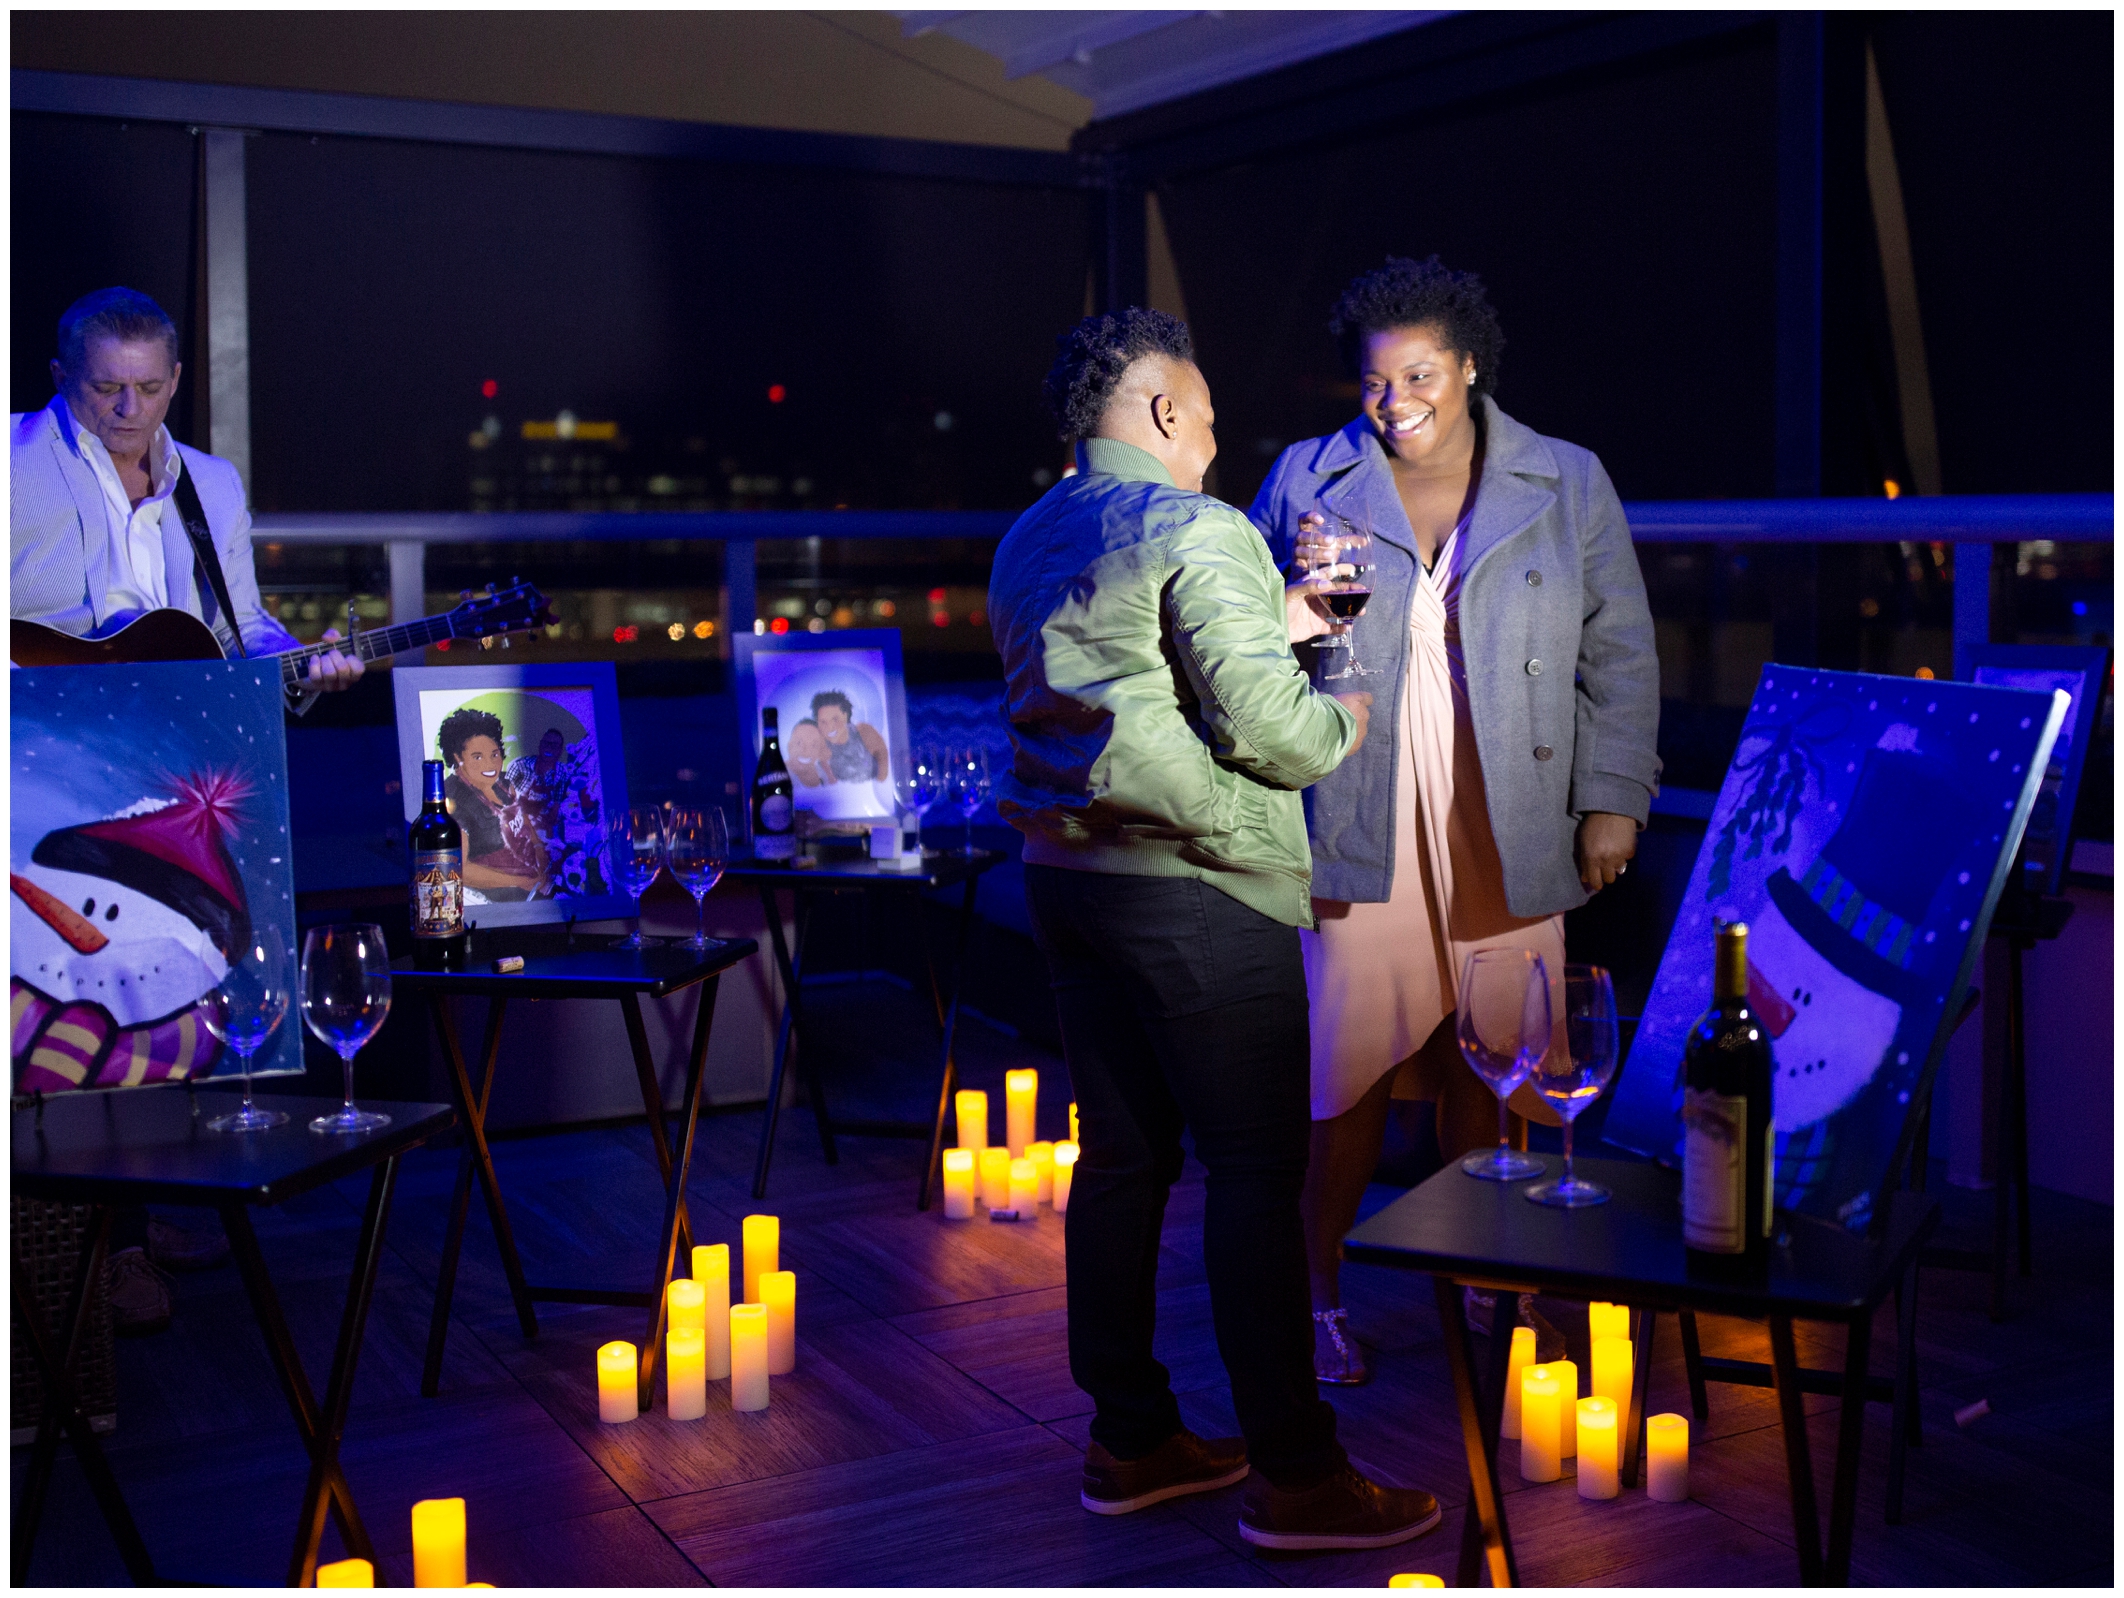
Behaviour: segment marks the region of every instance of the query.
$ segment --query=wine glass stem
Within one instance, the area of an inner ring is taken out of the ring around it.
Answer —
[[[250,1065],[251,1051],[238,1049],[242,1086],[242,1112],[248,1116],[253,1109]]]
[[[1511,1150],[1511,1141],[1508,1104],[1506,1097],[1500,1096],[1498,1101],[1499,1107],[1499,1147],[1500,1159]]]
[[[1573,1161],[1573,1117],[1564,1116],[1562,1128],[1563,1154],[1563,1167],[1562,1186],[1567,1189],[1575,1185]]]
[[[351,1115],[355,1110],[353,1091],[353,1076],[355,1051],[342,1050],[344,1095],[344,1111]]]
[[[705,941],[704,909],[706,889],[695,891],[696,911],[696,931],[695,940],[697,944]]]

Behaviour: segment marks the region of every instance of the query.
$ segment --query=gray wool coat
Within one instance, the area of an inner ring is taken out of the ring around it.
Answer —
[[[1658,783],[1659,670],[1645,588],[1617,494],[1594,454],[1516,423],[1485,396],[1486,456],[1467,546],[1459,611],[1470,705],[1489,813],[1512,914],[1529,918],[1563,912],[1585,902],[1572,847],[1577,819],[1592,810],[1626,815],[1643,824]],[[1397,784],[1412,778],[1403,751],[1409,608],[1418,569],[1415,541],[1381,444],[1362,415],[1335,434],[1294,444],[1278,457],[1250,512],[1280,565],[1291,560],[1300,516],[1313,509],[1346,515],[1369,527],[1371,602],[1355,624],[1356,658],[1378,675],[1354,683],[1375,693],[1370,735],[1361,750],[1305,793],[1316,898],[1384,903],[1394,886]]]

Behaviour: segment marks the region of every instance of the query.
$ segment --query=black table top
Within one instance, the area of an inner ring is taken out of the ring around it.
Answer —
[[[758,952],[757,942],[743,938],[716,940],[706,951],[683,948],[681,939],[654,943],[637,951],[611,948],[623,935],[577,935],[571,940],[563,928],[497,928],[471,935],[467,970],[438,972],[416,969],[410,957],[392,962],[392,981],[410,990],[520,998],[618,998],[627,992],[662,997],[708,979]],[[523,970],[504,974],[493,969],[495,959],[514,955],[525,959]]]
[[[732,861],[724,873],[727,878],[797,888],[816,887],[838,889],[888,884],[910,884],[933,888],[961,883],[1007,861],[1010,855],[986,850],[971,856],[948,850],[925,853],[920,869],[889,869],[865,856],[819,857],[807,866],[744,857]]]
[[[1801,1217],[1781,1218],[1789,1242],[1773,1242],[1766,1277],[1754,1283],[1715,1282],[1690,1274],[1680,1233],[1680,1175],[1655,1165],[1579,1158],[1576,1173],[1613,1190],[1609,1203],[1580,1210],[1555,1210],[1524,1198],[1529,1181],[1501,1183],[1469,1177],[1453,1163],[1355,1228],[1343,1243],[1346,1258],[1441,1274],[1480,1286],[1622,1301],[1657,1308],[1691,1308],[1755,1317],[1777,1312],[1808,1319],[1844,1320],[1878,1303],[1937,1221],[1938,1201],[1919,1193],[1896,1193],[1882,1237],[1871,1239]],[[1546,1160],[1551,1176],[1561,1171],[1560,1156]]]
[[[363,1108],[391,1114],[391,1125],[365,1134],[317,1134],[308,1129],[310,1119],[341,1107],[336,1099],[259,1094],[258,1105],[284,1112],[291,1118],[281,1128],[243,1133],[207,1132],[205,1122],[236,1107],[241,1098],[232,1086],[187,1092],[175,1086],[72,1093],[47,1097],[42,1110],[14,1109],[12,1181],[15,1194],[71,1202],[150,1202],[202,1205],[233,1199],[269,1205],[368,1168],[447,1129],[456,1119],[452,1106],[435,1104],[356,1101]]]

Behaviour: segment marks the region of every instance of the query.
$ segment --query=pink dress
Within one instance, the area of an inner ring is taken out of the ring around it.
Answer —
[[[1507,908],[1500,857],[1491,830],[1470,711],[1458,613],[1465,518],[1426,572],[1419,569],[1409,610],[1410,642],[1401,743],[1405,763],[1396,786],[1396,839],[1391,897],[1385,904],[1314,900],[1320,930],[1301,934],[1311,1014],[1311,1114],[1315,1120],[1331,1118],[1352,1108],[1383,1075],[1408,1062],[1454,1008],[1460,972],[1469,953],[1486,948],[1528,948],[1541,955],[1553,976],[1564,962],[1563,916],[1517,919]],[[1396,1083],[1396,1096],[1415,1096],[1413,1069]]]

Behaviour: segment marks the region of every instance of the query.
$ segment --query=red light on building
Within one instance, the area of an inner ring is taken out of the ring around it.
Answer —
[[[450,648],[452,640],[445,638],[435,642],[434,647],[439,651],[446,651]]]
[[[985,624],[985,615],[981,610],[975,609],[969,613],[967,620],[969,625],[978,627]]]
[[[934,608],[941,608],[947,603],[947,590],[941,587],[930,590],[927,596],[930,605]]]
[[[769,386],[766,394],[770,404],[780,404],[786,399],[787,393],[786,387],[778,382]]]
[[[938,628],[947,628],[950,624],[950,619],[947,613],[940,611],[931,615],[932,625]]]
[[[481,393],[484,398],[492,399],[498,395],[498,382],[490,378],[481,383]]]
[[[613,642],[618,643],[629,644],[639,640],[639,628],[635,625],[629,624],[616,627],[613,631]]]
[[[787,618],[777,617],[770,624],[769,629],[771,633],[778,635],[786,634],[789,630],[789,623]]]

